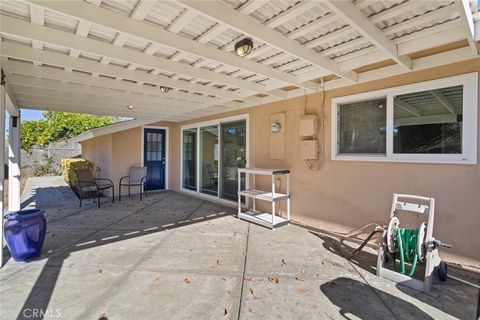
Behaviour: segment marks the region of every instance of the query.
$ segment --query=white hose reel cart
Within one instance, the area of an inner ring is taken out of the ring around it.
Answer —
[[[434,211],[434,198],[430,198],[411,195],[398,194],[394,194],[390,215],[390,220],[387,228],[383,230],[383,237],[378,251],[377,268],[377,276],[379,276],[429,294],[431,294],[432,280],[433,271],[436,267],[440,280],[445,281],[447,276],[447,267],[445,263],[441,261],[438,252],[439,247],[451,248],[452,247],[437,240],[433,237]],[[426,215],[427,222],[422,222],[418,229],[404,229],[400,227],[399,212],[407,214]],[[425,262],[425,271],[424,282],[413,278],[416,265],[420,262]],[[397,271],[392,270],[385,268],[386,263],[392,260]],[[410,263],[410,273],[406,272],[405,262]],[[400,259],[400,271],[396,264],[396,259]]]

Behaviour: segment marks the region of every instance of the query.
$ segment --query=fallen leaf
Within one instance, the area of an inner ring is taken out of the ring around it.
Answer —
[[[252,281],[252,278],[250,277],[244,277],[244,281]]]
[[[192,282],[188,279],[190,278],[185,278],[184,281],[184,283],[189,284]]]
[[[278,285],[279,281],[278,277],[270,277],[269,275],[268,280],[272,283],[277,283]]]
[[[100,274],[104,271],[102,269],[98,269],[98,271]]]
[[[309,291],[309,289],[307,288],[300,288],[298,289],[300,293],[305,293]]]
[[[299,276],[296,276],[295,279],[299,281],[304,281],[304,278]]]
[[[224,316],[227,316],[228,314],[228,313],[227,309],[224,309]]]
[[[254,291],[253,288],[250,288],[249,290],[252,295],[254,295]]]
[[[160,276],[158,276],[154,278],[153,281],[158,281],[160,278]]]
[[[227,279],[225,277],[221,278],[225,281],[227,281]]]
[[[287,264],[283,258],[281,261],[281,265],[282,267],[286,265],[287,265]]]

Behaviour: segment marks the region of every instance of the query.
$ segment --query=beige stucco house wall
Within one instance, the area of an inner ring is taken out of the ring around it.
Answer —
[[[331,126],[331,98],[430,80],[461,74],[480,71],[480,58],[463,62],[328,91],[325,94],[322,113],[322,93],[307,96],[309,113],[324,114],[324,167],[317,171],[310,171],[300,156],[299,120],[304,113],[304,97],[296,98],[181,123],[157,123],[169,127],[169,144],[168,157],[169,189],[180,191],[180,129],[181,125],[239,114],[249,114],[249,165],[261,167],[284,167],[292,170],[292,201],[291,205],[292,219],[317,228],[341,232],[366,225],[371,222],[387,223],[392,193],[404,193],[436,197],[436,210],[434,234],[437,238],[454,246],[449,252],[450,260],[466,257],[480,261],[480,237],[477,232],[480,228],[480,165],[472,165],[404,163],[337,161],[330,160]],[[82,142],[84,156],[97,164],[117,182],[119,177],[128,171],[129,166],[139,164],[141,160],[141,127]],[[267,145],[270,127],[269,115],[285,111],[286,125],[285,160],[269,160]]]

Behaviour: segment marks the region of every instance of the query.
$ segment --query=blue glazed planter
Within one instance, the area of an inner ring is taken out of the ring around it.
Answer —
[[[25,262],[34,258],[40,255],[46,233],[46,219],[44,215],[44,211],[39,209],[30,209],[28,210],[24,210],[12,212],[5,216],[6,221],[4,231],[7,245],[14,260],[18,262]]]

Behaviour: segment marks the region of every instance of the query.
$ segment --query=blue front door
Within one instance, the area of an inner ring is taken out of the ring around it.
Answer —
[[[165,189],[165,171],[166,155],[165,151],[166,139],[166,133],[165,129],[144,129],[144,166],[147,167],[147,182],[146,186],[147,190],[156,190]]]

